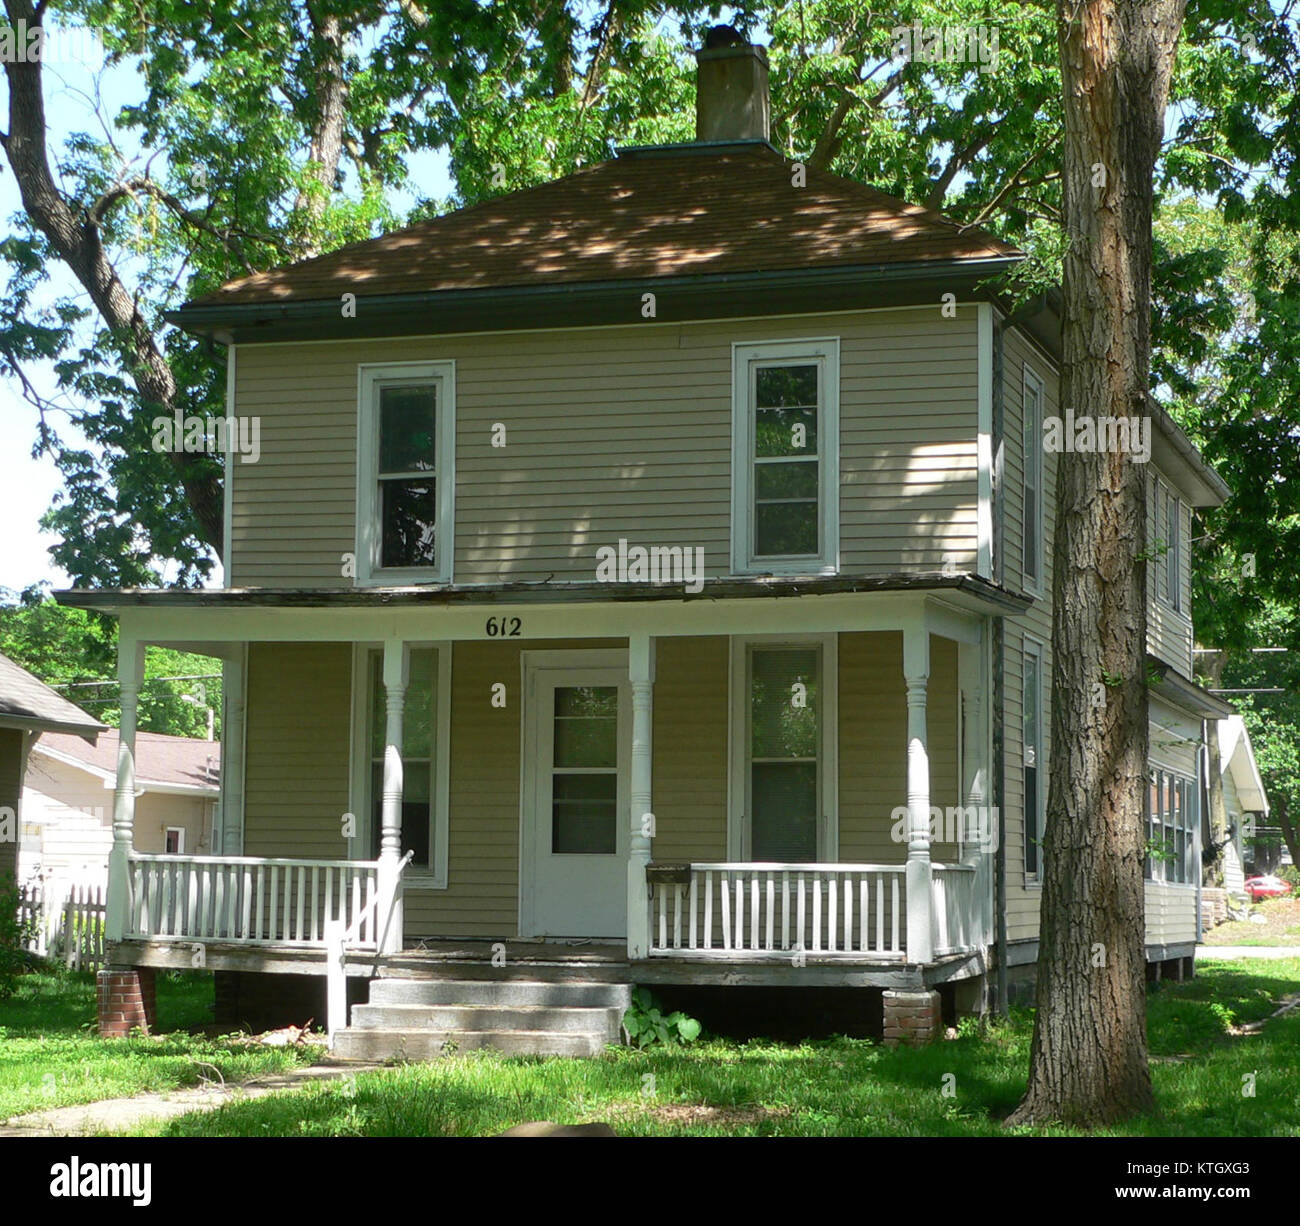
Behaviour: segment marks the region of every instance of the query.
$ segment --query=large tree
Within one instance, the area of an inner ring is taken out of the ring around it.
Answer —
[[[1146,1041],[1143,880],[1147,754],[1145,467],[1119,448],[1061,454],[1058,467],[1054,578],[1052,752],[1044,845],[1044,875],[1036,1015],[1028,1089],[1011,1122],[1061,1121],[1091,1126],[1126,1117],[1153,1105]],[[1152,228],[1154,177],[1185,0],[1061,0],[1057,14],[1065,124],[1062,156],[1065,230],[1062,407],[1088,419],[1150,417]]]

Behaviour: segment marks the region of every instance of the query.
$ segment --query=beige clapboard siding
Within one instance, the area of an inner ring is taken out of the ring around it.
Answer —
[[[256,856],[337,859],[348,857],[342,817],[349,808],[348,782],[351,667],[351,648],[345,644],[253,644],[249,645],[245,741],[245,854]]]
[[[362,363],[455,359],[457,407],[455,580],[462,583],[594,577],[596,548],[625,537],[633,543],[701,546],[708,576],[730,572],[731,352],[732,342],[837,336],[841,339],[841,565],[845,570],[867,572],[973,564],[976,535],[976,333],[974,308],[962,308],[956,320],[943,319],[937,308],[691,324],[239,348],[236,361],[236,412],[262,419],[262,458],[257,464],[235,464],[231,583],[238,586],[336,586],[354,544],[357,366]],[[491,447],[492,426],[500,421],[507,429],[507,447]]]
[[[1148,564],[1148,651],[1190,679],[1193,668],[1193,630],[1190,614],[1190,575],[1191,529],[1190,509],[1184,502],[1180,506],[1180,533],[1181,547],[1180,568],[1181,611],[1175,611],[1162,596],[1166,558],[1155,554],[1155,546],[1158,538],[1156,513],[1157,479],[1164,476],[1152,465],[1148,465],[1149,473],[1147,503],[1147,540],[1152,556]]]
[[[17,815],[22,787],[22,753],[25,734],[22,730],[0,728],[0,809],[10,809]],[[0,881],[16,872],[17,846],[18,829],[15,829],[15,837],[12,841],[0,840]]]
[[[844,633],[839,636],[839,860],[873,863],[901,863],[906,857],[906,843],[893,840],[893,810],[906,806],[907,707],[903,673],[902,635],[898,633]],[[931,769],[931,803],[942,808],[959,804],[957,786],[957,657],[955,643],[931,636],[931,670],[927,692],[927,730]],[[954,860],[958,848],[938,841],[931,847],[934,860]]]
[[[1166,945],[1180,943],[1193,943],[1197,940],[1196,886],[1147,881],[1144,885],[1146,944],[1151,945]]]
[[[1044,699],[1050,691],[1052,608],[1051,596],[1057,457],[1052,453],[1043,454],[1043,573],[1039,594],[1027,614],[1006,620],[1004,640],[1004,813],[1006,831],[1007,925],[1010,941],[1037,937],[1041,888],[1025,880],[1023,762],[1023,652],[1027,636],[1043,643],[1043,670],[1048,683]],[[1006,586],[1023,592],[1023,490],[1024,468],[1023,391],[1026,364],[1045,382],[1044,416],[1059,413],[1059,380],[1054,366],[1013,327],[1004,331],[1003,384],[1004,476],[1003,573]],[[1046,740],[1050,723],[1044,706],[1043,734]]]

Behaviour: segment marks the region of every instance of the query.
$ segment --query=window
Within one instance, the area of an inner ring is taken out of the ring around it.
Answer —
[[[1196,884],[1199,878],[1199,867],[1196,861],[1196,836],[1199,819],[1196,786],[1193,778],[1153,767],[1149,779],[1147,824],[1148,854],[1145,864],[1146,879],[1181,884]]]
[[[451,580],[453,546],[454,464],[454,364],[449,362],[361,366],[358,446],[357,537],[357,582]]]
[[[838,340],[737,345],[733,347],[733,467],[732,564],[735,572],[832,573],[838,568]]]
[[[616,686],[555,686],[554,693],[553,758],[551,768],[552,829],[551,854],[614,855],[617,850],[618,748],[619,691]]]
[[[836,812],[836,777],[837,639],[830,634],[793,640],[769,638],[732,640],[732,732],[731,785],[732,823],[729,835],[728,858],[761,862],[804,863],[836,858],[838,833],[824,815]]]
[[[1165,538],[1167,545],[1165,556],[1165,596],[1172,609],[1181,610],[1181,503],[1173,494],[1165,491]]]
[[[1027,588],[1038,591],[1042,583],[1043,465],[1043,421],[1044,383],[1027,364],[1024,368],[1023,389],[1023,515],[1022,531],[1023,553],[1023,581]]]
[[[403,709],[403,793],[401,811],[402,853],[414,853],[406,872],[409,881],[440,887],[446,885],[447,814],[449,754],[450,648],[412,646],[409,650],[409,669]],[[368,835],[353,852],[359,857],[378,857],[381,842],[383,774],[387,719],[382,650],[362,648],[358,671],[364,705],[359,721],[359,770],[354,776],[357,810],[368,815]]]
[[[1024,793],[1025,871],[1027,878],[1036,879],[1040,878],[1042,820],[1044,781],[1042,766],[1042,645],[1026,639],[1024,647],[1023,680],[1023,789]]]
[[[165,839],[164,854],[184,855],[184,841],[185,832],[184,828],[169,827],[165,829]]]

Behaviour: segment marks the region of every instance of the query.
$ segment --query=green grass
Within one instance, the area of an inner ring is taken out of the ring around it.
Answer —
[[[606,1119],[622,1135],[868,1136],[873,1135],[1002,1135],[1001,1119],[1014,1107],[1024,1087],[1033,1018],[1023,1011],[1008,1022],[982,1028],[967,1023],[960,1038],[921,1050],[889,1050],[865,1040],[837,1039],[803,1044],[707,1042],[668,1051],[613,1050],[596,1060],[506,1058],[490,1054],[462,1055],[431,1064],[398,1067],[180,1117],[149,1131],[172,1136],[486,1136],[524,1120],[543,1119],[572,1123]],[[1160,985],[1150,993],[1148,1013],[1158,1112],[1112,1131],[1117,1135],[1225,1136],[1300,1135],[1300,1008],[1270,1023],[1260,1035],[1233,1035],[1232,1028],[1270,1015],[1284,996],[1300,991],[1300,960],[1203,965],[1194,983]],[[1247,1074],[1255,1077],[1255,1096],[1243,1095]]]
[[[0,1121],[22,1113],[198,1084],[203,1079],[234,1081],[295,1066],[310,1057],[299,1049],[245,1047],[192,1032],[211,1023],[212,977],[200,974],[157,975],[158,1020],[169,1032],[155,1037],[101,1040],[95,1032],[95,980],[93,974],[52,972],[20,976],[14,996],[0,1003]]]

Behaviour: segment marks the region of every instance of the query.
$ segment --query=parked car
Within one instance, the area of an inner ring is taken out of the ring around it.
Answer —
[[[1292,890],[1290,883],[1276,876],[1270,875],[1249,877],[1244,883],[1244,888],[1253,901],[1284,896]]]

